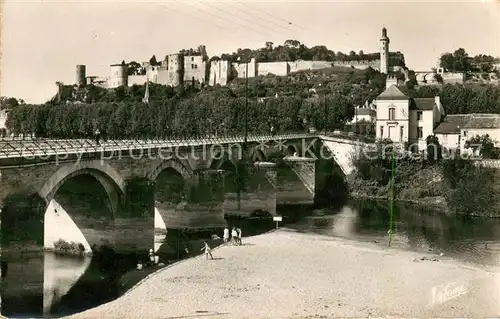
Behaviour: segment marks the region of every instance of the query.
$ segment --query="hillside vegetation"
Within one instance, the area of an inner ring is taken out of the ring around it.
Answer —
[[[424,157],[419,159],[407,157],[396,154],[394,177],[394,189],[391,184],[392,172],[391,148],[382,143],[378,147],[377,153],[370,156],[361,156],[353,159],[353,163],[357,170],[348,180],[351,196],[356,197],[381,198],[388,199],[393,197],[395,201],[406,201],[430,206],[453,214],[496,217],[500,217],[500,185],[499,181],[500,173],[497,169],[484,167],[477,167],[473,161],[459,158],[444,160],[430,160]]]

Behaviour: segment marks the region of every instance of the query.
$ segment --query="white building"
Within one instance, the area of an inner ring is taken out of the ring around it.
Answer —
[[[353,118],[351,122],[352,124],[359,123],[374,123],[376,120],[376,110],[369,107],[357,107],[359,108],[355,108],[355,113]]]
[[[440,143],[442,147],[446,150],[453,150],[460,149],[462,137],[461,136],[461,131],[470,119],[472,115],[468,114],[458,114],[454,115],[449,115],[444,118],[443,122],[439,124],[434,131],[434,132]]]
[[[449,115],[444,120],[435,130],[435,134],[438,138],[441,145],[448,150],[459,149],[461,153],[470,152],[464,148],[466,141],[478,136],[489,135],[498,148],[500,145],[500,114],[459,114],[455,115]]]
[[[434,129],[445,114],[438,95],[434,98],[410,98],[406,93],[405,89],[389,82],[386,90],[379,95],[376,100],[377,109],[376,130],[376,135],[377,139],[389,139],[397,143],[409,143],[414,151],[426,149],[426,138],[430,135],[434,135]]]

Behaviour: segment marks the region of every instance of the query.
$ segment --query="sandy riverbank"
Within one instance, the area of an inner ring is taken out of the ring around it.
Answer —
[[[498,317],[500,313],[500,272],[496,269],[482,269],[437,256],[427,255],[432,258],[437,257],[440,261],[414,260],[424,255],[385,248],[382,244],[367,244],[301,233],[283,229],[278,231],[246,239],[246,245],[241,247],[226,246],[213,251],[217,260],[207,261],[202,257],[186,260],[157,272],[118,300],[67,318],[168,318],[207,317],[248,318],[265,317],[272,318],[317,316],[336,317],[379,317],[383,316],[406,317]],[[438,285],[454,284],[447,289],[462,293],[458,297],[433,305],[433,286],[438,294],[443,288]]]

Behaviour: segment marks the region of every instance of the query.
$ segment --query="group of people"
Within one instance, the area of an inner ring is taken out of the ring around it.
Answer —
[[[228,228],[225,228],[224,231],[223,237],[224,243],[228,243],[230,240],[233,245],[242,245],[242,242],[241,238],[242,238],[241,232],[241,228],[232,227],[231,236]]]

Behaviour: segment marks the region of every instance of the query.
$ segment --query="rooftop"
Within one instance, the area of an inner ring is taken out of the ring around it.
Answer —
[[[434,133],[441,134],[460,134],[460,128],[465,126],[472,116],[471,114],[458,114],[456,115],[450,115],[446,116],[443,122],[439,124],[437,128],[434,131]]]
[[[483,129],[494,128],[500,128],[500,114],[472,114],[471,118],[470,119],[465,125],[463,128],[468,129],[485,128]]]
[[[415,109],[425,111],[429,110],[433,110],[435,106],[435,99],[433,98],[414,98],[413,101],[410,106],[411,109]]]
[[[372,109],[368,108],[356,108],[355,110],[355,114],[358,115],[370,115],[374,116],[376,113],[376,111]]]
[[[406,90],[403,88],[393,84],[387,88],[377,97],[377,100],[408,100],[409,98],[407,94],[406,95]]]

